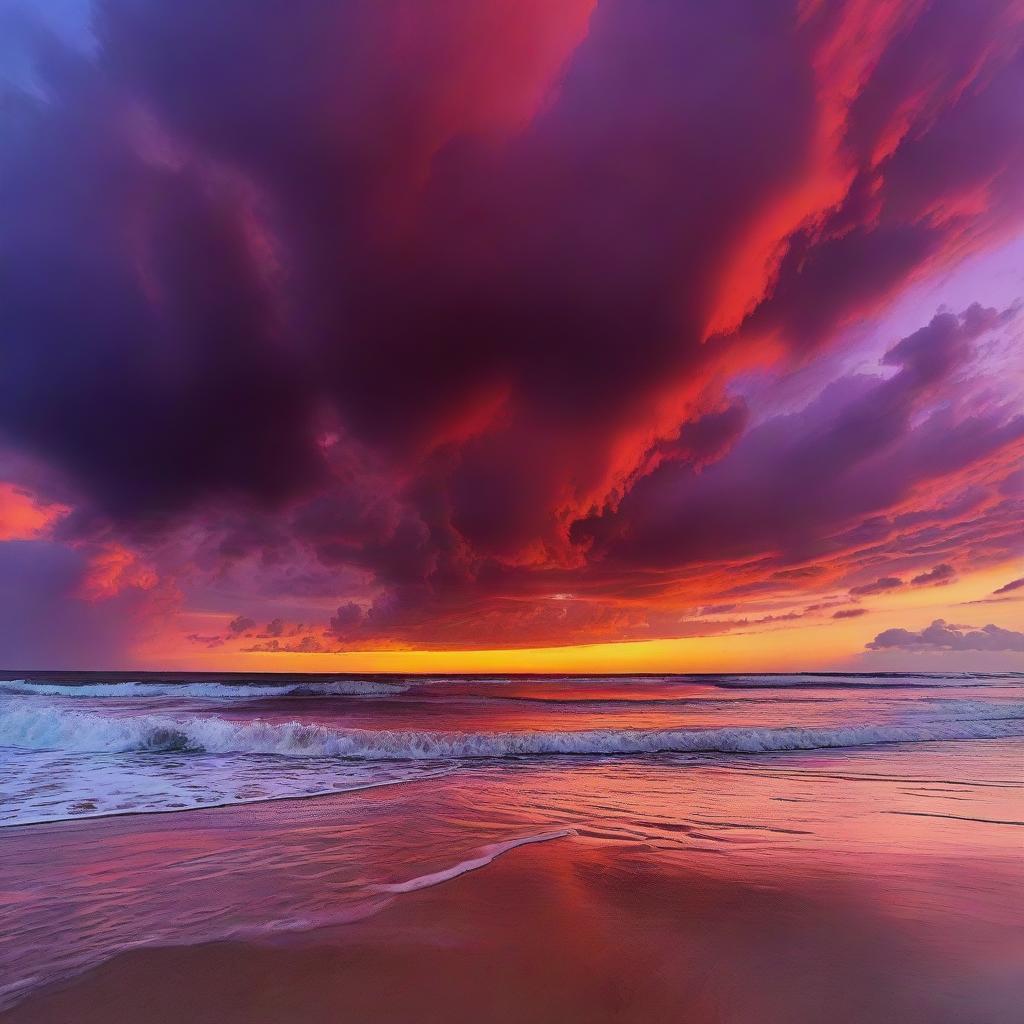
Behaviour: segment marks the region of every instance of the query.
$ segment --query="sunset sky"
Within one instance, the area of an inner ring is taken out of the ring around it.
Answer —
[[[1018,0],[352,0],[101,0],[0,0],[0,668],[414,671],[1024,670],[1024,5]]]

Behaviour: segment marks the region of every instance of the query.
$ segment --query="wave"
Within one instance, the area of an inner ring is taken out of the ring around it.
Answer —
[[[961,673],[957,674],[883,674],[870,676],[837,674],[801,675],[747,675],[716,677],[708,680],[714,687],[726,689],[798,689],[802,688],[869,689],[905,689],[955,687],[978,687],[1015,681],[1020,677],[1015,673],[986,674]]]
[[[154,697],[167,697],[222,700],[227,699],[252,699],[297,696],[387,696],[407,692],[409,684],[361,680],[310,681],[285,684],[251,684],[212,682],[185,683],[127,682],[60,684],[41,683],[22,680],[0,681],[0,695],[20,695],[130,699]]]
[[[416,773],[393,777],[340,783],[320,788],[302,785],[279,784],[279,791],[270,791],[258,796],[241,796],[230,791],[238,787],[229,780],[203,778],[210,791],[197,797],[195,784],[176,777],[161,776],[159,790],[148,789],[133,793],[132,784],[138,780],[115,776],[90,779],[87,810],[81,798],[68,791],[63,800],[52,789],[47,794],[46,809],[40,809],[24,796],[12,810],[0,809],[0,828],[41,824],[53,824],[65,821],[153,814],[168,814],[274,802],[302,800],[359,792],[443,777],[457,770],[454,766],[432,770],[417,767]],[[108,791],[104,791],[102,783],[107,783]]]
[[[259,720],[242,723],[217,717],[176,717],[157,715],[116,716],[27,703],[8,707],[0,718],[0,746],[90,753],[157,752],[276,755],[290,757],[320,757],[359,760],[448,760],[529,756],[606,755],[713,752],[749,754],[887,744],[1024,737],[1024,704],[989,704],[959,700],[943,707],[948,717],[911,720],[899,723],[862,724],[834,727],[734,727],[703,729],[612,729],[569,731],[456,732],[341,729],[299,722],[275,723]]]
[[[449,868],[414,878],[405,882],[374,885],[373,891],[384,893],[407,893],[441,884],[459,876],[488,865],[501,855],[521,846],[545,842],[578,834],[572,829],[563,829],[555,831],[527,836],[503,842],[491,844],[482,848],[478,856],[463,861]]]
[[[517,702],[583,704],[678,703],[703,699],[691,695],[681,698],[649,691],[636,696],[620,693],[613,697],[579,696],[556,689],[550,693],[502,694],[502,686],[523,682],[511,677],[466,678],[424,677],[413,682],[352,679],[241,683],[218,681],[177,682],[137,681],[54,683],[22,679],[0,680],[0,696],[30,696],[115,699],[168,698],[223,700],[293,697],[383,697],[406,693],[416,684],[436,686],[448,683],[463,687],[480,684],[480,691],[464,697]],[[652,686],[682,682],[724,689],[789,689],[812,688],[859,689],[969,687],[1004,684],[1024,680],[1024,673],[1000,673],[918,674],[886,673],[870,676],[847,674],[597,677],[550,676],[531,680],[539,684],[568,682],[632,684]]]

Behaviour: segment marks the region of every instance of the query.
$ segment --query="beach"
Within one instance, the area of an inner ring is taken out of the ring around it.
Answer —
[[[356,765],[392,775],[329,795],[279,796],[187,810],[146,810],[6,827],[0,885],[7,896],[0,942],[5,1022],[236,1021],[639,1021],[672,1018],[700,1022],[1016,1021],[1024,971],[1023,736],[894,742],[798,750],[426,759],[413,774],[395,776],[396,762]],[[676,679],[551,682],[560,703],[536,708],[535,682],[430,682],[434,698],[409,690],[383,697],[267,697],[266,707],[221,696],[191,715],[265,722],[283,704],[290,719],[374,720],[394,726],[432,700],[450,729],[501,706],[564,727],[567,714],[592,727],[594,715],[628,715],[664,729],[660,715],[726,717],[736,722],[759,705],[764,685],[714,687]],[[769,680],[786,714],[864,720],[895,703],[903,730],[935,721],[934,704],[972,724],[1016,722],[1015,680],[931,680],[922,690],[903,681],[837,689],[833,679],[808,687]],[[156,697],[31,697],[60,714],[151,715]],[[178,787],[181,762],[197,775],[212,754],[179,750],[121,752],[157,779],[162,756],[168,785]],[[301,761],[327,785],[335,759],[319,754]],[[489,685],[502,691],[482,712],[479,691]],[[619,710],[593,709],[596,689]],[[287,773],[288,755],[259,755]],[[109,778],[112,753],[100,759]],[[964,705],[964,682],[976,695]],[[980,720],[979,701],[993,708]]]
[[[0,1024],[1024,1024],[1024,0],[277,0],[0,0]]]
[[[2,1016],[11,1024],[54,1022],[217,1022],[338,1021],[645,1021],[671,1018],[691,1021],[842,1022],[893,1020],[931,1024],[960,1021],[967,1006],[974,1021],[1016,1021],[1024,935],[1008,916],[972,918],[932,904],[919,918],[908,917],[863,875],[784,870],[753,880],[725,855],[709,870],[692,870],[648,847],[568,837],[512,850],[486,867],[412,893],[360,921],[250,942],[219,942],[128,951],[78,977],[45,987]],[[1007,861],[1004,871],[979,872],[966,884],[977,893],[1010,895],[1022,872]],[[76,838],[90,843],[94,823]]]

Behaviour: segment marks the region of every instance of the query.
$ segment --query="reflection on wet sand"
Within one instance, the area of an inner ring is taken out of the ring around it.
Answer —
[[[76,980],[30,998],[3,1018],[9,1024],[147,1022],[173,1024],[183,1021],[257,1024],[293,1020],[316,1024],[348,1020],[388,1022],[688,1021],[697,1024],[749,1021],[784,1024],[900,1021],[906,1024],[960,1024],[969,1006],[972,1021],[1015,1021],[1019,1005],[1020,935],[1014,949],[1004,928],[963,922],[939,935],[921,923],[902,921],[871,900],[860,883],[785,875],[751,885],[706,873],[692,874],[653,853],[571,838],[519,849],[482,870],[412,894],[365,921],[257,944],[221,943],[128,952]]]
[[[30,826],[6,831],[0,888],[9,897],[0,934],[0,964],[23,988],[8,990],[5,1024],[159,1022],[520,1021],[867,1022],[1016,1024],[1024,976],[1024,868],[1020,806],[1024,740],[1005,740],[745,757],[678,757],[465,765],[439,777],[335,796],[209,810]]]

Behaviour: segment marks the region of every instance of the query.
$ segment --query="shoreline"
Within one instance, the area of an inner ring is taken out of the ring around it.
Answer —
[[[895,920],[856,889],[809,877],[772,885],[714,878],[675,867],[644,845],[629,849],[569,836],[564,841],[519,846],[478,869],[402,894],[370,917],[303,931],[278,933],[253,941],[223,940],[190,945],[143,948],[123,952],[77,976],[30,991],[0,1016],[2,1024],[181,1024],[271,1024],[288,1018],[318,1024],[342,1020],[460,1024],[472,1022],[638,1022],[669,1019],[684,1007],[695,1024],[757,1020],[766,1024],[813,1024],[897,1019],[908,1024],[955,1024],[963,1004],[986,1009],[978,1019],[1012,1022],[1017,1008],[1014,985],[996,986],[982,963],[958,962],[959,977],[950,977],[949,961],[932,948],[934,936]]]
[[[9,830],[30,828],[36,826],[57,826],[78,822],[88,822],[120,818],[141,818],[157,815],[167,815],[203,812],[264,804],[271,804],[310,800],[333,796],[340,796],[399,785],[409,785],[433,780],[451,774],[458,769],[456,765],[448,769],[440,769],[435,773],[416,778],[387,780],[356,785],[349,787],[290,795],[236,799],[215,803],[178,807],[136,810],[118,810],[93,814],[89,813],[68,817],[44,819],[6,824],[0,824],[0,835]]]

